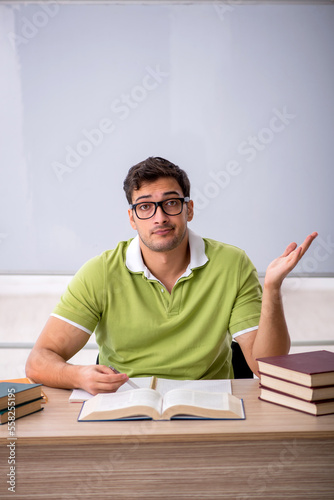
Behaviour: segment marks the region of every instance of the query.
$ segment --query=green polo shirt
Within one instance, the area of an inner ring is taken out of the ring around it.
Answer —
[[[262,292],[255,269],[245,252],[231,245],[200,237],[189,230],[191,261],[187,270],[174,286],[171,293],[151,274],[142,261],[138,238],[119,243],[114,250],[109,250],[90,260],[76,273],[52,314],[91,334],[94,330],[99,348],[100,364],[113,365],[120,371],[127,373],[130,377],[155,375],[159,377],[179,379],[198,379],[233,378],[230,348],[232,337],[256,329],[259,323]]]

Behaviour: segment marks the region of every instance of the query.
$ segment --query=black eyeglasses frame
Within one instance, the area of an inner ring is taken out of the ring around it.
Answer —
[[[168,199],[157,202],[149,201],[144,202],[144,201],[139,202],[135,204],[130,204],[130,209],[134,210],[136,215],[138,219],[143,220],[147,220],[153,217],[156,213],[158,207],[161,207],[162,211],[167,215],[169,216],[173,216],[180,215],[182,212],[184,203],[188,203],[191,199],[188,197],[175,197],[171,198],[168,198]],[[145,204],[146,203],[155,204],[155,209],[152,215],[146,218],[140,217],[138,216],[136,208],[139,205]],[[177,200],[181,201],[181,211],[176,214],[169,214],[164,210],[163,205],[165,203],[172,200]]]

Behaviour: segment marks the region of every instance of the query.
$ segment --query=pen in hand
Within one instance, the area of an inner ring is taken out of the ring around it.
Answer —
[[[139,386],[132,381],[128,379],[126,383],[131,386],[131,387],[135,389],[139,389]],[[109,368],[116,374],[120,374],[122,372],[120,372],[116,369],[110,365],[109,364]]]

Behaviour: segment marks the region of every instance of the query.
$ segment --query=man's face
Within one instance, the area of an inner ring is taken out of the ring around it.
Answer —
[[[162,252],[172,250],[180,245],[187,233],[187,222],[192,220],[193,216],[193,203],[191,200],[188,204],[184,203],[181,214],[172,216],[164,213],[159,206],[154,216],[148,219],[143,220],[138,218],[134,210],[130,209],[128,212],[131,225],[138,233],[141,243],[153,251]],[[166,178],[161,178],[153,182],[146,182],[141,185],[140,189],[134,191],[132,197],[132,203],[145,202],[155,202],[167,200],[173,198],[183,198],[184,195],[177,181],[174,178],[168,177]]]

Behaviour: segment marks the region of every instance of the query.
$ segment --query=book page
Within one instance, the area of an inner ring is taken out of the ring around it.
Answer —
[[[134,377],[132,378],[128,379],[132,381],[141,388],[150,388],[152,377]],[[128,383],[124,383],[117,391],[117,393],[131,390],[135,390]]]
[[[88,392],[81,389],[74,389],[71,394],[69,398],[69,402],[81,402],[85,401],[94,397],[93,395]],[[129,378],[134,382],[141,388],[149,388],[151,383],[152,377],[134,377],[136,378]],[[134,390],[129,384],[125,383],[117,390],[117,393],[122,392]]]
[[[229,410],[229,397],[228,393],[216,393],[210,392],[198,391],[182,390],[176,389],[171,391],[170,391],[165,395],[163,403],[163,412],[167,409],[173,406],[179,405],[183,405],[199,407],[216,410]]]
[[[150,406],[155,409],[161,414],[162,402],[161,395],[155,391],[143,388],[129,391],[100,394],[96,395],[92,400],[88,401],[88,404],[92,402],[96,397],[95,411],[104,411],[134,407],[139,406]]]
[[[93,398],[93,395],[81,389],[74,389],[71,394],[69,398],[69,401],[72,402],[82,402],[87,400]]]
[[[200,391],[220,393],[227,393],[232,394],[231,380],[227,379],[201,380],[179,380],[159,378],[157,382],[156,390],[164,396],[167,392],[176,389],[185,389],[191,391]]]
[[[158,378],[157,383],[156,390],[162,395],[166,394],[168,391],[176,389],[199,390],[209,392],[223,392],[232,394],[231,380],[226,379],[204,380],[181,380]],[[69,402],[82,402],[92,398],[93,395],[81,389],[74,389],[69,398]],[[134,382],[141,388],[149,388],[153,377],[135,377],[129,379]],[[125,383],[118,389],[117,393],[131,391],[134,389],[129,384]]]

